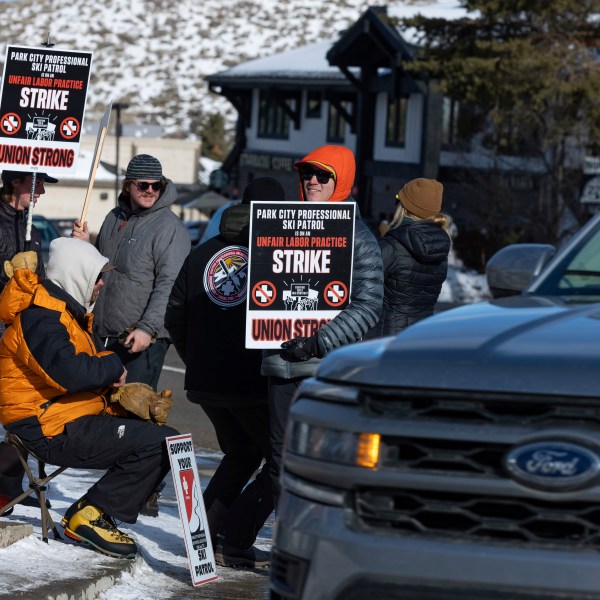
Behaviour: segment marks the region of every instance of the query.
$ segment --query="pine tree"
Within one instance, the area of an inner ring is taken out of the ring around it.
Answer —
[[[223,115],[219,113],[208,113],[202,121],[200,136],[202,141],[202,152],[204,156],[219,161],[223,161],[229,152],[231,145],[231,132],[227,131]]]
[[[581,223],[590,217],[580,203],[582,156],[600,147],[600,0],[459,0],[469,16],[456,20],[432,19],[420,17],[404,20],[404,26],[415,27],[423,50],[418,59],[408,69],[438,79],[446,95],[463,103],[477,106],[491,127],[485,140],[491,153],[497,156],[509,153],[532,160],[540,173],[538,198],[532,198],[531,207],[537,207],[537,214],[530,214],[532,227],[537,220],[539,236],[545,236],[545,241],[558,242],[563,232],[561,226],[567,212]]]

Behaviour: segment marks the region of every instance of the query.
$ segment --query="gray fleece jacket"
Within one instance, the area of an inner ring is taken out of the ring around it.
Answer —
[[[132,211],[128,200],[119,197],[119,206],[107,214],[96,241],[96,246],[102,255],[107,256],[115,269],[104,274],[104,287],[93,310],[99,334],[103,337],[115,337],[132,324],[156,338],[169,338],[164,325],[164,318],[168,299],[175,279],[190,249],[190,237],[181,220],[168,208],[176,201],[176,187],[169,179],[166,188],[152,208],[136,212]]]

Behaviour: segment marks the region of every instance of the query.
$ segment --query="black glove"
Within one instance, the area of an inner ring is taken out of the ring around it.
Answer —
[[[291,361],[307,361],[314,357],[321,357],[318,344],[317,333],[309,337],[296,337],[281,344],[282,352],[281,354],[284,359]]]

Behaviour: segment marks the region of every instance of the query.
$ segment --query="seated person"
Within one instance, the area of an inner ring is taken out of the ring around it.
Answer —
[[[136,544],[130,536],[117,529],[115,519],[133,524],[147,499],[171,469],[164,437],[178,434],[173,428],[134,418],[118,404],[109,402],[110,390],[124,385],[127,372],[118,356],[112,352],[97,350],[102,347],[93,330],[93,316],[89,313],[103,285],[102,273],[111,267],[94,246],[78,239],[58,238],[51,243],[46,281],[32,271],[30,261],[20,261],[17,254],[11,262],[16,267],[26,265],[30,268],[18,268],[0,296],[0,318],[8,328],[0,341],[0,421],[5,429],[19,436],[27,448],[43,461],[60,466],[109,470],[66,512],[64,522],[68,536],[110,556],[132,558],[137,554]]]

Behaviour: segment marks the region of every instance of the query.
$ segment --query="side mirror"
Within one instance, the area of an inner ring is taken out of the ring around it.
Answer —
[[[500,250],[491,257],[486,266],[486,275],[489,288],[494,298],[520,294],[539,273],[556,252],[556,248],[549,244],[512,244]]]

